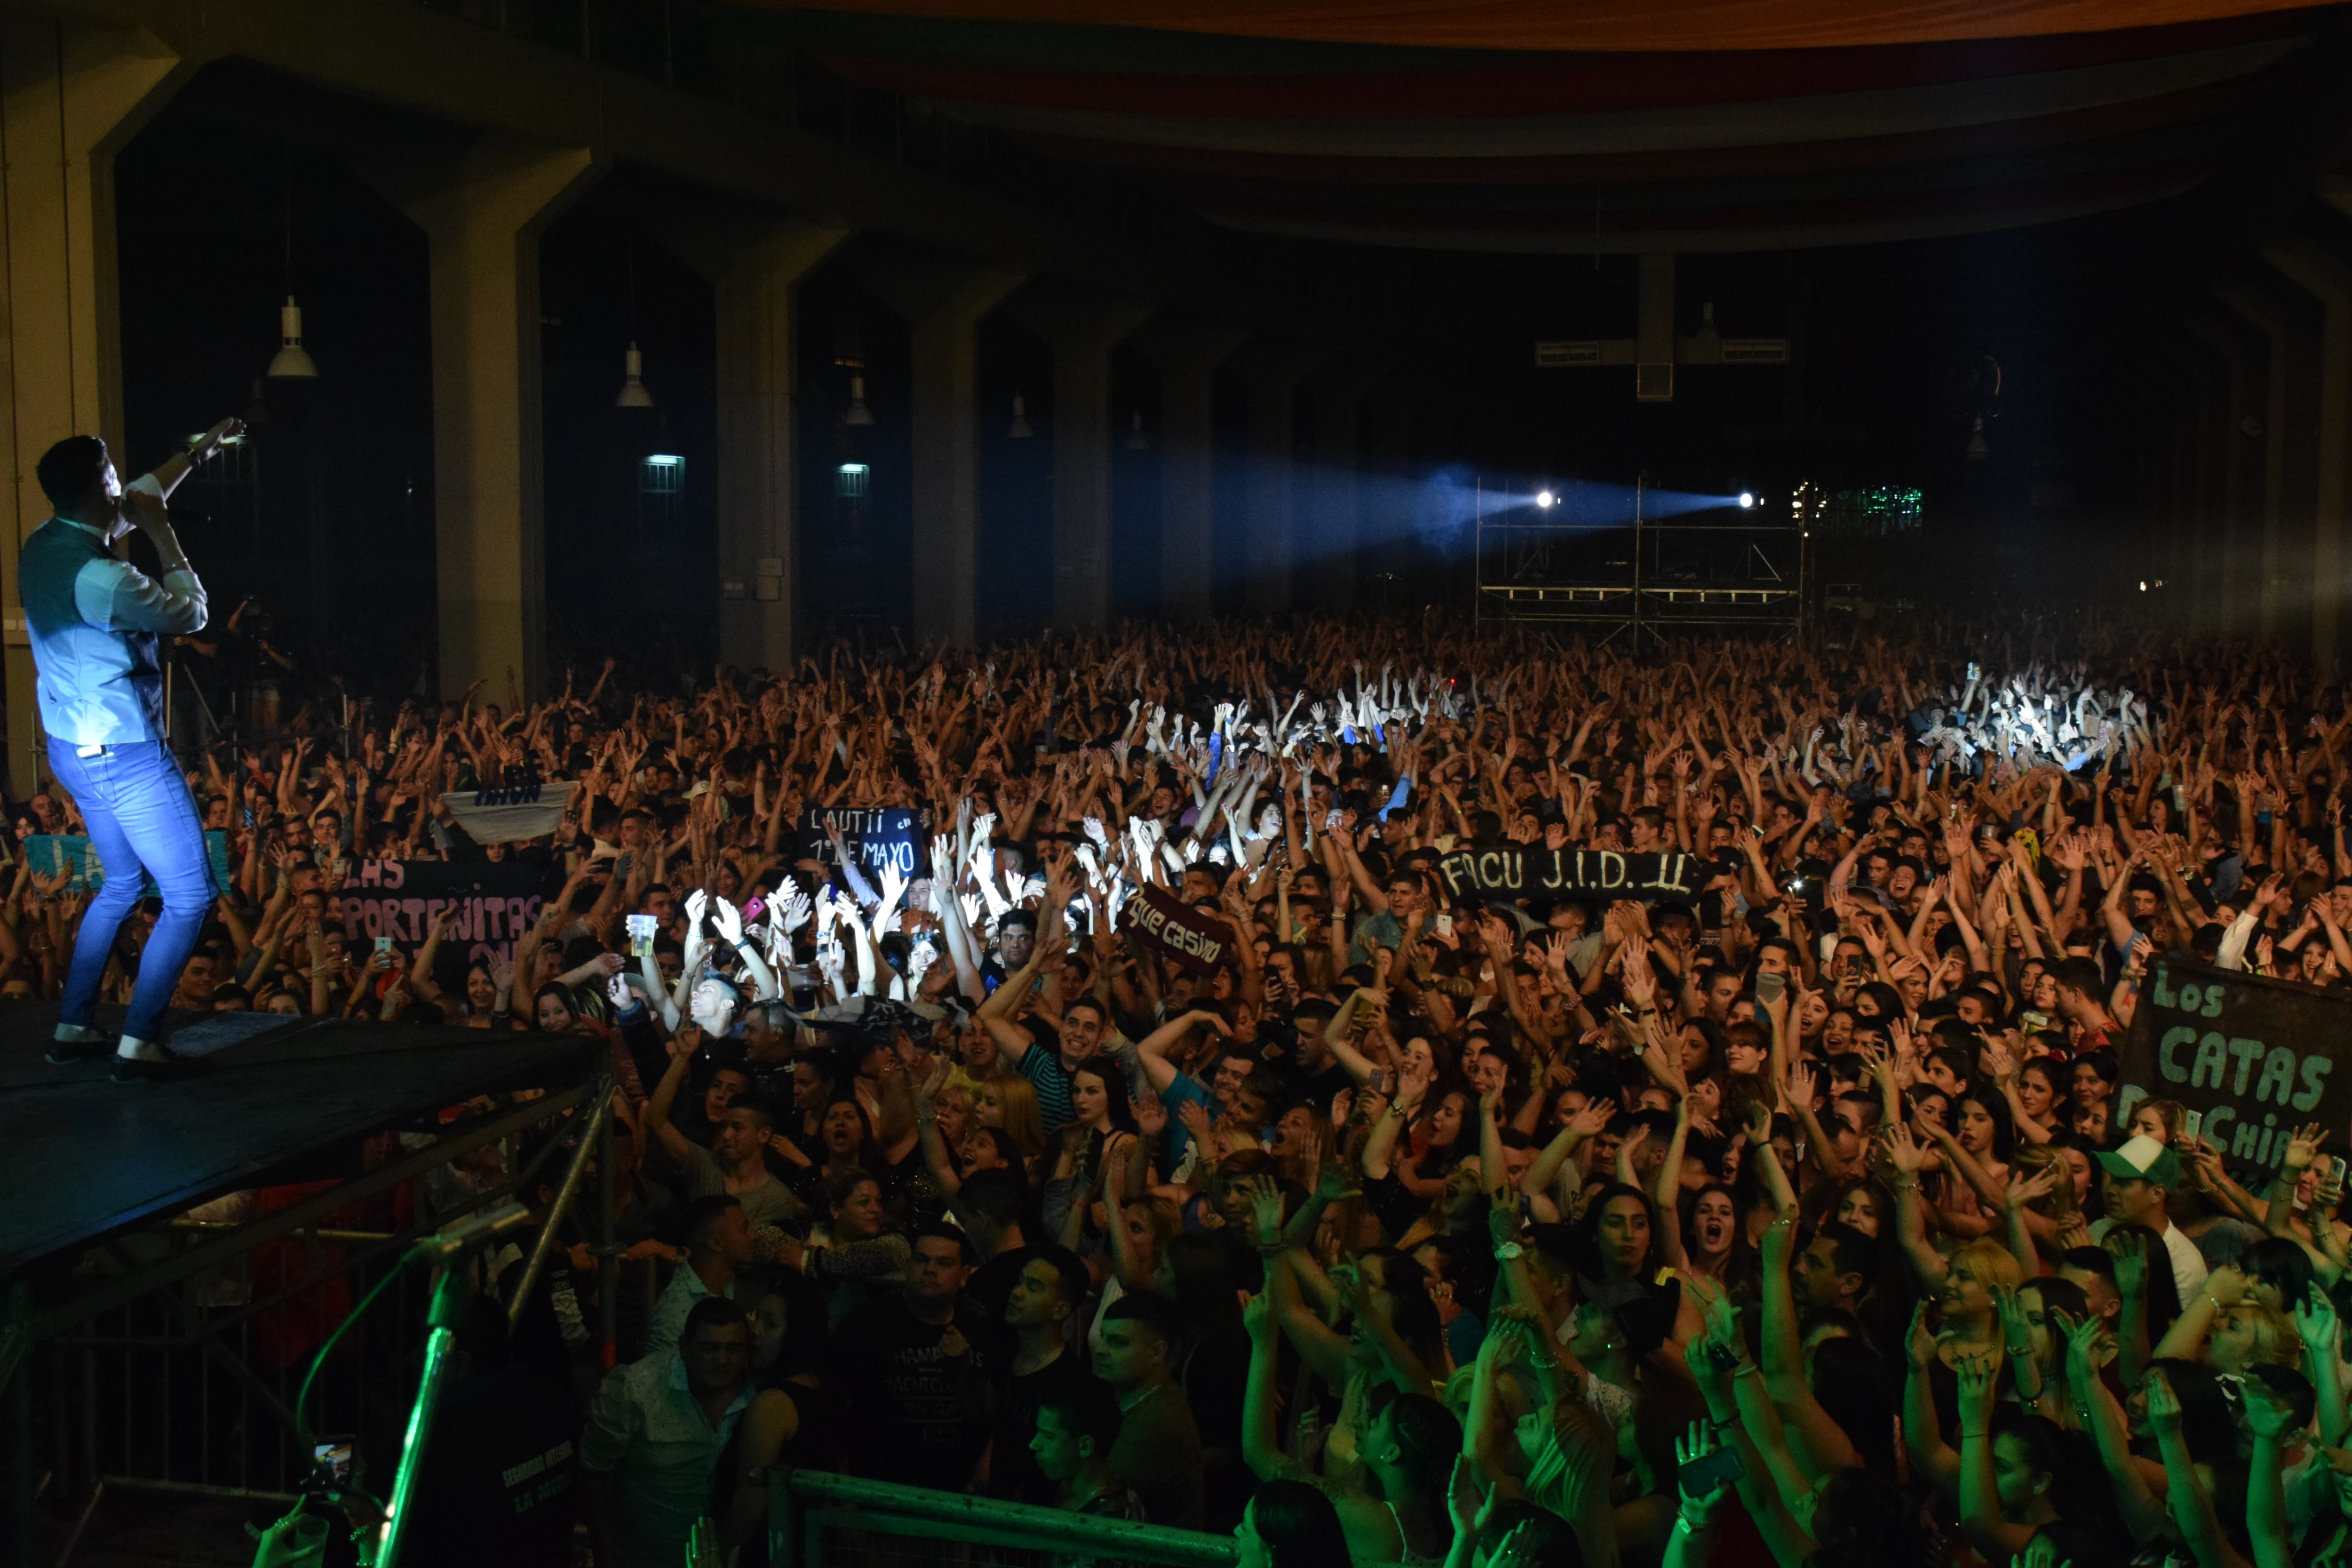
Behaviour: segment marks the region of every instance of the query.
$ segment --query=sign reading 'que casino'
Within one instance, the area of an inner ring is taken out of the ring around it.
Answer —
[[[2352,1113],[2352,1076],[2333,1071],[2352,1039],[2352,1004],[2334,994],[2252,975],[2166,960],[2155,963],[2141,992],[2121,1058],[2123,1082],[2116,1114],[2118,1125],[2126,1123],[2141,1098],[2170,1100],[2204,1114],[2200,1136],[2226,1157],[2274,1170],[2295,1127],[2315,1121],[2340,1133]]]

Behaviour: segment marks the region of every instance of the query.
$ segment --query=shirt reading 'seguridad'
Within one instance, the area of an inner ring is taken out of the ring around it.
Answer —
[[[37,669],[37,692],[43,726],[48,735],[79,747],[163,740],[163,720],[159,636],[193,634],[207,623],[206,592],[193,570],[183,564],[157,580],[110,553],[100,529],[53,516],[28,538],[20,557],[20,592]],[[154,488],[143,478],[132,488]]]

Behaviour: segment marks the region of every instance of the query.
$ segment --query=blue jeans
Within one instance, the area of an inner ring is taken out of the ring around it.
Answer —
[[[60,1023],[89,1026],[100,985],[121,924],[136,906],[150,876],[161,891],[164,909],[142,952],[124,1034],[152,1041],[216,896],[202,822],[177,762],[160,741],[112,745],[96,756],[81,757],[71,743],[52,737],[47,745],[52,772],[79,804],[105,879],[82,919],[60,1010]]]

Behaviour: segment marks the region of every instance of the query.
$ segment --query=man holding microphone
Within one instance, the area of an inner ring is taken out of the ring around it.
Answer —
[[[106,879],[80,924],[48,1061],[60,1064],[103,1055],[109,1037],[92,1026],[98,990],[119,929],[152,876],[164,907],[142,955],[134,992],[113,1061],[117,1082],[178,1079],[201,1066],[161,1043],[161,1019],[216,895],[200,816],[164,737],[159,637],[192,634],[207,622],[206,599],[168,520],[164,500],[186,473],[245,427],[233,417],[215,426],[189,449],[124,488],[100,437],[79,435],[57,443],[38,461],[37,478],[56,512],[26,539],[18,563],[21,597],[37,664],[38,703],[52,773],[78,802]],[[160,582],[116,555],[112,547],[134,528],[147,536],[161,563]]]

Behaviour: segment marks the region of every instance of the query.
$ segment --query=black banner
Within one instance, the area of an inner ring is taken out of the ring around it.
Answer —
[[[1215,969],[1231,937],[1231,928],[1224,922],[1186,904],[1161,889],[1147,884],[1124,908],[1129,923],[1184,968],[1200,973]]]
[[[2294,1128],[2311,1121],[2339,1131],[2352,1115],[2352,1074],[2336,1073],[2339,1053],[2352,1047],[2352,1002],[2332,993],[2253,975],[2165,960],[2152,963],[2119,1058],[2123,1076],[2115,1121],[2126,1126],[2135,1105],[2144,1098],[2171,1100],[2202,1114],[2201,1137],[2231,1160],[2275,1170]]]
[[[376,937],[390,937],[405,960],[413,961],[440,913],[454,904],[458,912],[436,957],[434,983],[461,995],[467,969],[475,959],[496,955],[511,962],[518,939],[538,921],[546,901],[551,868],[543,862],[509,859],[496,862],[364,861],[355,863],[337,896],[338,910],[354,963],[364,963]],[[515,1005],[528,1006],[529,997],[520,997]]]
[[[1449,897],[1507,900],[1549,894],[1606,895],[1640,900],[1696,898],[1715,862],[1682,852],[1641,853],[1511,846],[1490,849],[1453,851],[1442,857],[1437,865]]]

